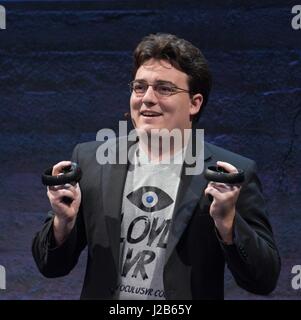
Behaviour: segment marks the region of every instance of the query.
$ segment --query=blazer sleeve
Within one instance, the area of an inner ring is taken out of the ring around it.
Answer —
[[[76,265],[81,252],[86,247],[86,238],[82,207],[80,205],[79,211],[77,215],[76,222],[68,237],[60,246],[56,246],[55,244],[53,232],[53,225],[54,213],[50,211],[42,229],[35,236],[32,243],[32,253],[37,266],[39,270],[44,276],[52,278],[67,275],[74,267]],[[78,150],[79,144],[74,149],[71,160],[78,163]]]
[[[252,163],[246,171],[246,181],[242,187],[236,206],[236,214],[234,222],[234,239],[232,245],[227,245],[220,241],[224,254],[226,262],[237,284],[244,289],[256,294],[268,294],[276,288],[281,266],[280,258],[273,236],[272,229],[267,216],[265,201],[262,194],[261,185],[256,173],[256,164],[252,160]]]

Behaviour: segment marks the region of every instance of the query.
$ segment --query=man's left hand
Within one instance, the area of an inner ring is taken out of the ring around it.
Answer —
[[[213,198],[210,208],[210,216],[214,219],[215,225],[223,241],[227,244],[233,244],[233,226],[235,214],[235,208],[238,197],[240,192],[241,186],[237,185],[213,182],[209,182],[207,187],[205,190],[205,195],[211,195]],[[217,161],[217,166],[221,167],[230,173],[234,173],[238,171],[234,166],[226,162]]]

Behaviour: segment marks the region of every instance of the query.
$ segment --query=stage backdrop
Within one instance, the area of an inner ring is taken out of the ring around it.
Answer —
[[[50,207],[40,177],[42,170],[59,161],[70,157],[73,147],[78,143],[95,139],[97,131],[103,128],[117,128],[118,122],[129,107],[128,83],[131,79],[132,51],[143,36],[156,32],[169,32],[188,39],[203,51],[209,62],[214,78],[213,90],[208,104],[200,122],[208,141],[253,159],[257,162],[273,228],[282,259],[282,271],[277,289],[268,297],[255,296],[239,289],[227,271],[225,294],[226,299],[300,299],[300,291],[292,288],[292,266],[301,264],[300,236],[301,232],[300,202],[301,64],[301,29],[294,30],[291,23],[294,16],[290,10],[298,1],[277,0],[265,1],[222,0],[218,1],[149,1],[57,1],[23,2],[0,1],[6,9],[6,30],[0,30],[0,263],[6,270],[6,290],[0,290],[0,299],[79,299],[85,268],[86,252],[82,255],[78,266],[65,278],[47,279],[40,275],[31,257],[31,242],[35,233],[40,229]]]

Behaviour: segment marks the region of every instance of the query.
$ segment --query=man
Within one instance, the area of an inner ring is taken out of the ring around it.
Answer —
[[[189,42],[168,34],[156,34],[144,38],[134,52],[134,69],[130,104],[132,121],[140,139],[132,144],[134,152],[129,157],[136,161],[125,164],[99,164],[96,155],[101,142],[84,143],[76,146],[72,158],[82,169],[83,174],[80,184],[48,187],[48,196],[53,209],[43,228],[36,236],[33,242],[33,255],[40,271],[47,277],[56,277],[68,274],[76,264],[81,251],[88,245],[88,257],[86,273],[81,298],[86,299],[224,299],[224,268],[226,262],[238,285],[251,292],[259,294],[268,294],[275,288],[280,270],[280,260],[268,220],[254,161],[209,144],[204,147],[204,168],[217,164],[229,172],[237,172],[237,168],[245,171],[245,182],[240,185],[207,182],[202,174],[185,175],[186,163],[178,165],[162,165],[165,154],[159,141],[159,152],[155,154],[149,146],[149,138],[155,129],[183,130],[193,128],[207,102],[211,86],[211,78],[206,61],[201,52]],[[171,143],[168,151],[174,160],[188,147],[184,143],[181,150]],[[64,166],[69,165],[69,161],[62,161],[53,167],[53,175],[59,174]],[[73,201],[67,204],[63,201],[65,196]],[[122,144],[118,140],[117,147]]]

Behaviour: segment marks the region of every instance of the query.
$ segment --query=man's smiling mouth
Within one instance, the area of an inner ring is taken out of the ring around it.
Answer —
[[[162,113],[157,112],[153,111],[141,111],[140,114],[141,115],[145,117],[155,117],[162,116]]]

